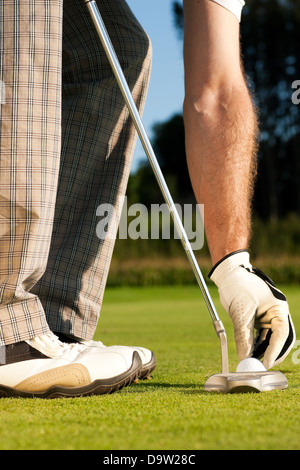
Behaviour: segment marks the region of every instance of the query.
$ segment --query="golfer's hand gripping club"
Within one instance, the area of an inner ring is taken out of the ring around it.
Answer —
[[[248,252],[241,250],[225,257],[213,268],[209,276],[218,287],[221,304],[232,319],[238,356],[240,360],[250,357],[263,358],[263,363],[267,370],[283,361],[291,349],[295,340],[295,333],[286,298],[282,292],[275,287],[273,281],[262,272],[250,264]],[[257,335],[254,339],[254,329],[258,330]]]

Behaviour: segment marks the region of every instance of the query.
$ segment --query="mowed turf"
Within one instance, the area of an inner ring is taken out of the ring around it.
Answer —
[[[203,386],[207,376],[221,371],[221,360],[219,343],[198,287],[186,287],[174,286],[168,287],[108,289],[105,295],[101,318],[95,339],[100,339],[107,344],[134,344],[154,349],[157,359],[157,368],[151,380],[142,381],[114,394],[107,396],[49,400],[31,399],[0,399],[0,449],[16,450],[20,449],[103,450],[178,450],[299,449],[300,421],[299,417],[300,399],[300,344],[278,368],[285,374],[289,382],[288,390],[255,394],[211,394],[204,391]],[[220,306],[217,290],[210,286],[210,292],[227,330],[230,368],[233,372],[238,362],[235,351],[231,322]],[[281,286],[287,294],[297,333],[300,327],[300,296],[298,287]]]

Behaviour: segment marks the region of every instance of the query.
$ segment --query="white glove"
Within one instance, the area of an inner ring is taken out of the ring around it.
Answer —
[[[275,287],[273,281],[262,272],[250,264],[248,251],[240,250],[226,256],[215,265],[209,275],[218,288],[221,303],[233,321],[234,334],[239,360],[249,357],[263,358],[263,365],[268,369],[283,361],[293,346],[295,339],[295,333],[286,298],[282,292]],[[254,340],[254,329],[259,330]]]

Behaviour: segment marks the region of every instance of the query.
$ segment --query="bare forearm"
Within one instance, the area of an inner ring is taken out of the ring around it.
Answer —
[[[245,87],[235,89],[219,96],[205,98],[196,104],[186,98],[184,108],[187,160],[192,184],[198,204],[204,204],[205,230],[213,264],[230,252],[248,247],[251,230],[251,202],[256,164],[256,118],[249,95]]]
[[[213,263],[232,251],[247,248],[249,242],[251,221],[251,200],[255,170],[255,158],[257,125],[255,112],[245,82],[240,59],[239,22],[233,14],[219,5],[209,0],[196,1],[192,0],[184,0],[185,32],[184,40],[185,86],[184,120],[185,124],[187,162],[194,191],[198,204],[204,204],[204,220],[206,235]]]

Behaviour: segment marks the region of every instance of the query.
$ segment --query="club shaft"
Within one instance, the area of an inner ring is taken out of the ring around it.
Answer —
[[[192,249],[188,238],[177,210],[162,173],[155,154],[146,132],[122,69],[113,46],[110,39],[95,0],[85,1],[103,47],[107,56],[131,117],[150,164],[152,168],[165,201],[173,218],[175,226],[177,230],[203,296],[213,322],[219,322],[220,320],[213,303],[202,274]]]

